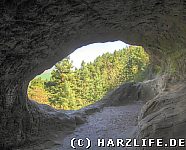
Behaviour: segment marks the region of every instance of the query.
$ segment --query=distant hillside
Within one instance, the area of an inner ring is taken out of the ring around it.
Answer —
[[[40,77],[44,80],[50,80],[51,75],[51,71],[47,72],[44,72],[41,74],[35,77],[38,78]]]

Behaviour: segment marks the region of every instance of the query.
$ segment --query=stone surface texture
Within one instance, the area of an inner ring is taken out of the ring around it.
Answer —
[[[150,55],[153,65],[160,64],[164,73],[173,76],[171,79],[184,84],[183,80],[185,79],[186,63],[185,57],[186,49],[186,1],[182,0],[116,0],[109,0],[105,1],[101,0],[2,0],[0,3],[0,98],[0,149],[5,149],[21,145],[36,136],[37,137],[46,131],[57,130],[62,130],[62,128],[74,128],[77,123],[81,121],[63,113],[52,109],[47,106],[41,106],[27,99],[27,89],[29,81],[46,69],[50,68],[57,62],[81,46],[96,42],[102,42],[120,40],[130,44],[143,46]],[[179,85],[172,91],[164,92],[156,97],[151,100],[146,98],[147,103],[143,108],[139,122],[139,137],[149,136],[153,137],[186,136],[184,129],[185,125],[185,89],[183,85],[178,89]]]

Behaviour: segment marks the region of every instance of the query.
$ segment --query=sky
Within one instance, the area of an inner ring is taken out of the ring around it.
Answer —
[[[117,50],[121,49],[128,46],[130,46],[121,41],[116,41],[114,42],[98,43],[90,44],[86,46],[84,46],[80,48],[79,48],[73,52],[73,53],[69,55],[71,60],[73,61],[73,65],[77,68],[80,68],[81,64],[81,63],[83,60],[88,63],[89,62],[91,62],[95,60],[96,58],[97,57],[107,52],[113,53],[116,49]]]
[[[90,44],[86,46],[84,46],[75,50],[74,52],[69,55],[71,60],[73,61],[73,63],[74,67],[79,68],[80,68],[82,60],[83,62],[83,59],[86,63],[94,61],[96,57],[97,57],[107,52],[112,53],[116,50],[118,50],[126,47],[129,46],[129,45],[121,41],[116,41],[114,42],[97,43]],[[47,70],[45,72],[51,71],[51,69]]]

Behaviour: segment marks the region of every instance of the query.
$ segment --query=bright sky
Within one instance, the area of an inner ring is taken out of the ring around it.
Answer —
[[[81,47],[76,50],[71,54],[69,55],[71,60],[73,61],[73,63],[74,67],[79,68],[80,68],[81,64],[82,61],[89,62],[94,61],[94,59],[100,55],[101,55],[107,52],[113,53],[116,50],[118,50],[126,47],[130,45],[123,43],[125,42],[120,41],[116,41],[114,42],[98,43],[90,44],[86,46]],[[51,71],[51,69],[47,70],[45,72]]]
[[[121,49],[127,46],[130,46],[121,41],[116,41],[114,42],[98,43],[90,44],[86,46],[81,47],[76,50],[71,54],[70,53],[70,58],[73,62],[73,64],[76,68],[80,68],[81,64],[81,63],[84,59],[85,62],[90,62],[95,60],[95,58],[107,52],[113,53],[116,49],[117,50]]]

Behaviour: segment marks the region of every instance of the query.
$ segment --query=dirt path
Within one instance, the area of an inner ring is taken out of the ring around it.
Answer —
[[[113,141],[118,138],[124,139],[126,138],[130,138],[132,135],[134,133],[137,121],[137,117],[142,106],[142,102],[134,102],[136,103],[129,104],[125,106],[107,107],[103,108],[102,112],[97,112],[92,115],[89,116],[86,123],[76,128],[76,129],[73,133],[66,137],[63,141],[59,138],[56,142],[57,143],[62,143],[61,145],[57,145],[51,149],[54,150],[71,150],[70,141],[72,138],[81,139],[89,138],[91,141],[91,150],[100,150],[104,149],[104,150],[108,149],[110,150],[125,149],[122,147],[118,148],[114,147],[101,147],[101,148],[97,146],[97,139],[100,138],[109,139],[109,138],[113,139]],[[82,148],[75,148],[83,150],[87,148],[84,147]]]

